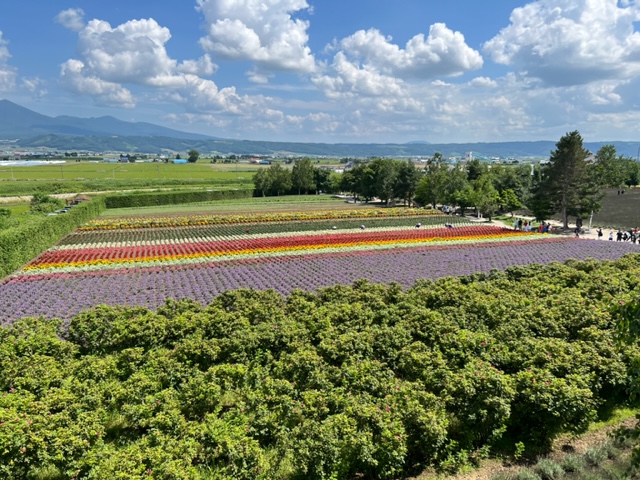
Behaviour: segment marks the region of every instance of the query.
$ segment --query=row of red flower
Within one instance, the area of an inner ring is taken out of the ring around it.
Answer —
[[[399,229],[372,231],[361,231],[345,233],[328,233],[319,235],[299,234],[283,236],[252,236],[244,238],[194,242],[164,243],[147,245],[104,247],[93,247],[73,249],[50,250],[43,253],[28,264],[26,268],[35,268],[43,266],[89,262],[100,260],[114,260],[121,259],[138,260],[162,258],[176,256],[201,256],[231,253],[249,253],[265,251],[312,248],[393,242],[433,241],[442,240],[468,239],[488,237],[519,236],[526,235],[521,232],[485,225],[477,225],[452,228],[418,229]]]

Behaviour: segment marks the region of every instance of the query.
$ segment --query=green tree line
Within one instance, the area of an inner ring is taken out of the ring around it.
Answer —
[[[257,194],[261,196],[274,195],[280,195],[288,193],[306,194],[312,192],[336,193],[339,189],[339,175],[327,169],[316,167],[309,158],[304,158],[294,162],[292,169],[285,168],[279,161],[257,171],[253,178],[254,187]]]
[[[559,215],[566,229],[570,217],[582,218],[599,210],[603,188],[628,188],[639,183],[640,165],[632,158],[617,154],[614,145],[604,145],[593,155],[583,147],[583,140],[578,131],[566,133],[556,144],[556,149],[551,152],[548,161],[537,164],[502,165],[485,163],[477,159],[462,163],[450,164],[437,152],[423,164],[418,166],[412,161],[383,158],[375,158],[364,161],[354,161],[354,166],[338,174],[314,167],[309,159],[297,160],[290,171],[278,163],[258,172],[254,177],[255,190],[261,195],[279,195],[285,193],[307,193],[311,191],[342,192],[366,202],[375,198],[387,204],[399,202],[410,205],[438,207],[446,204],[462,214],[471,207],[476,215],[490,217],[496,213],[508,213],[525,207],[540,221]]]

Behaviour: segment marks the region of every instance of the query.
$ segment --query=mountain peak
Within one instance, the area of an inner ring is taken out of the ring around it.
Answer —
[[[83,118],[66,115],[51,117],[40,114],[3,98],[0,102],[0,137],[11,138],[19,137],[24,138],[33,137],[41,135],[79,135],[110,136],[114,135],[127,136],[152,137],[162,136],[188,140],[205,140],[214,138],[209,136],[185,132],[149,123],[123,121],[111,116]]]

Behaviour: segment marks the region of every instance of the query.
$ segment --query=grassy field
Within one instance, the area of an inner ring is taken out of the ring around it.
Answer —
[[[144,188],[159,188],[212,186],[217,187],[232,185],[239,188],[251,186],[254,173],[265,166],[245,164],[216,164],[204,163],[188,164],[156,163],[118,163],[66,162],[68,163],[34,166],[3,166],[0,162],[0,196],[9,196],[30,195],[35,192],[48,193],[64,193],[88,191],[135,189]]]
[[[208,202],[166,206],[156,206],[137,208],[108,209],[100,216],[111,217],[149,215],[180,215],[216,213],[274,212],[281,211],[346,208],[350,209],[359,208],[371,208],[380,206],[373,204],[360,204],[356,205],[347,203],[342,199],[327,195],[287,195],[276,197],[258,197],[242,199],[212,201]]]
[[[68,180],[125,179],[243,179],[250,181],[252,176],[260,166],[247,164],[207,164],[203,163],[189,164],[155,163],[142,163],[69,162],[62,164],[41,165],[33,166],[3,166],[0,162],[0,180],[55,180],[59,181]]]
[[[29,208],[29,203],[21,202],[18,203],[12,203],[2,204],[1,203],[0,208],[5,208],[11,211],[13,216],[14,215],[20,215],[25,213],[28,212]]]

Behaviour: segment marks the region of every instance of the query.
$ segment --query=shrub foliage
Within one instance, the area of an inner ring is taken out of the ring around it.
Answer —
[[[253,190],[249,189],[230,189],[226,190],[198,190],[176,191],[142,192],[106,196],[106,208],[134,208],[139,207],[169,205],[211,201],[215,200],[232,199],[249,198],[253,196]]]
[[[40,215],[33,215],[17,225],[0,231],[0,277],[7,275],[51,246],[63,236],[69,233],[77,227],[98,215],[105,209],[104,198],[96,197],[72,207],[66,213],[52,216]]]
[[[295,291],[285,298],[272,291],[236,290],[221,294],[205,307],[189,299],[169,300],[155,312],[141,307],[97,307],[74,316],[66,326],[55,320],[26,318],[0,329],[0,473],[3,478],[63,478],[252,479],[397,478],[429,465],[449,467],[496,445],[506,435],[530,448],[545,446],[561,432],[581,432],[602,410],[625,402],[634,377],[630,360],[639,354],[635,345],[617,342],[610,307],[639,288],[640,256],[630,255],[616,261],[584,261],[515,267],[487,275],[424,281],[404,291],[397,285],[376,285],[363,280],[349,286],[334,286],[315,293]]]

